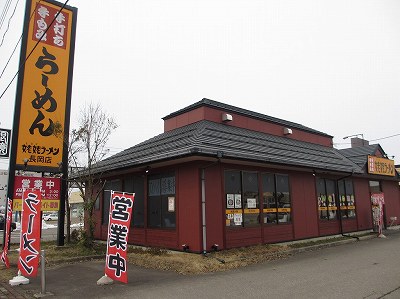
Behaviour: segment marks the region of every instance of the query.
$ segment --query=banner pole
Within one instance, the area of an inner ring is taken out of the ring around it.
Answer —
[[[46,292],[46,282],[45,265],[45,251],[43,250],[41,250],[41,294],[45,294]]]

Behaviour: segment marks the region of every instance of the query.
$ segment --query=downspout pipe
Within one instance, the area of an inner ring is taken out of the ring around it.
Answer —
[[[343,228],[342,217],[340,206],[340,201],[339,203],[339,213],[340,229],[341,235],[345,237],[348,237],[357,239],[358,241],[360,240],[358,236],[353,236],[348,234],[344,234],[343,232]],[[340,181],[352,176],[353,176],[353,172],[350,174],[345,176],[338,179],[338,181]]]
[[[205,168],[202,168],[201,171],[201,192],[202,212],[202,241],[203,249],[202,253],[205,255],[207,251],[206,252],[207,246],[207,241],[206,222],[206,212],[205,199],[206,201],[205,192]]]
[[[201,189],[202,219],[202,248],[203,246],[202,254],[206,256],[207,250],[207,237],[206,216],[206,186],[205,173],[205,169],[215,165],[215,164],[219,163],[221,158],[222,158],[223,153],[218,151],[217,156],[217,161],[213,162],[205,167],[201,168]]]

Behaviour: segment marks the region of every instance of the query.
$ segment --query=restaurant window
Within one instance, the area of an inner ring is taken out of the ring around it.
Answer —
[[[111,191],[122,191],[121,181],[119,180],[110,180],[112,181],[107,181],[104,186],[103,193],[103,211],[102,224],[108,224],[109,222],[109,213],[110,205]]]
[[[124,183],[124,191],[132,193],[135,193],[133,211],[133,215],[131,219],[131,227],[144,227],[144,176],[130,176],[125,178]]]
[[[258,182],[258,176],[257,172],[249,172],[233,170],[225,172],[225,190],[226,212],[226,226],[237,227],[246,227],[259,225],[259,218],[260,212],[259,205]]]
[[[172,174],[166,174],[164,175],[156,175],[148,177],[148,226],[154,228],[176,228],[175,195],[175,176]]]
[[[263,206],[264,223],[271,224],[286,223],[291,221],[291,206],[289,184],[289,180],[288,175],[277,174],[263,173],[262,176]]]
[[[336,189],[334,180],[319,178],[317,180],[317,190],[318,202],[319,218],[325,220],[334,220],[338,218],[337,210],[336,195],[335,191]]]
[[[352,180],[351,180],[345,179],[347,180],[342,180],[338,181],[338,189],[339,201],[340,211],[342,219],[353,218],[355,218],[356,214],[355,204],[355,200]]]
[[[374,193],[381,193],[382,191],[382,189],[379,181],[369,181],[369,189],[371,194]]]
[[[95,204],[95,210],[100,210],[100,194],[99,194],[96,199]]]

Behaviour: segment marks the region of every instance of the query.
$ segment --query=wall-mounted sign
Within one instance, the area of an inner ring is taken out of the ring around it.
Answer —
[[[5,129],[1,129],[0,127],[0,157],[4,158],[8,158],[9,156],[9,150],[11,142],[11,130]]]
[[[382,175],[391,176],[395,176],[395,171],[394,160],[392,160],[384,158],[379,158],[375,156],[368,156],[368,173],[371,174]]]

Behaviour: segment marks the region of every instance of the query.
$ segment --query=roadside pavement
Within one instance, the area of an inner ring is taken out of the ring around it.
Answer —
[[[190,275],[184,276],[171,271],[162,271],[142,268],[131,264],[128,265],[128,284],[116,282],[110,285],[99,286],[96,281],[104,275],[104,260],[93,260],[77,263],[57,266],[50,269],[46,270],[46,274],[45,293],[42,293],[42,286],[39,272],[38,277],[30,279],[30,283],[26,285],[12,286],[0,282],[0,298],[32,298],[37,297],[64,298],[150,298],[146,296],[146,290],[162,288],[163,285],[178,284],[184,285],[186,280],[194,278]],[[312,246],[312,248],[300,248],[293,250],[293,253],[338,245],[358,241],[353,238],[349,238],[346,242],[340,241],[332,243]],[[385,230],[384,233],[389,239],[391,235],[400,232],[400,230]],[[360,239],[376,238],[376,235],[371,235]],[[398,289],[395,294],[399,296],[400,292]],[[210,273],[205,275],[211,276],[216,274]],[[387,298],[397,298],[395,297],[384,297]]]

